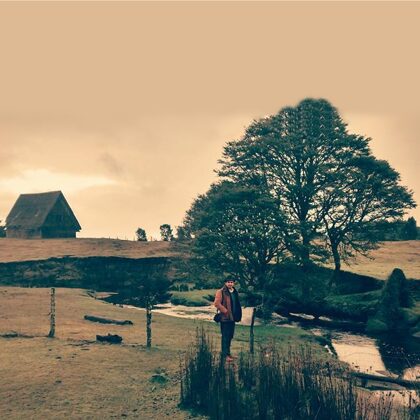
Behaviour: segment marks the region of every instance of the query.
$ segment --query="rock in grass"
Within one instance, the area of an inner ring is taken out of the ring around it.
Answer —
[[[115,320],[102,317],[99,317],[91,315],[85,315],[83,319],[88,320],[93,322],[97,322],[105,324],[128,325],[133,325],[133,322],[130,320]]]
[[[19,334],[17,332],[13,331],[10,331],[0,335],[1,337],[6,338],[15,338],[19,337]]]
[[[105,342],[113,344],[120,344],[122,341],[122,337],[118,335],[113,335],[109,334],[105,336],[100,335],[96,335],[96,340],[100,342]]]

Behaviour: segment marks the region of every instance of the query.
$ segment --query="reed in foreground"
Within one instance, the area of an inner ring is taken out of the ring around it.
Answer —
[[[254,419],[270,420],[337,419],[349,420],[364,419],[369,420],[406,419],[415,418],[416,414],[414,409],[404,409],[396,406],[390,396],[378,397],[359,390],[351,377],[341,364],[318,359],[309,347],[290,348],[285,352],[279,351],[274,344],[260,350],[253,355],[241,352],[235,364],[226,364],[215,351],[211,338],[202,328],[197,332],[196,341],[181,362],[181,406],[197,410],[217,420]]]

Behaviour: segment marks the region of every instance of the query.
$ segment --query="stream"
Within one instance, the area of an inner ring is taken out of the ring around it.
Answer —
[[[294,314],[293,320],[274,314],[270,323],[279,327],[288,328],[300,327],[315,335],[325,337],[331,342],[333,349],[339,360],[348,363],[353,370],[374,375],[409,380],[420,380],[420,340],[412,337],[388,337],[374,338],[361,333],[326,327],[325,323],[320,327],[310,322],[313,317],[303,314]],[[152,311],[171,316],[208,321],[212,321],[216,309],[211,305],[196,307],[190,307],[168,303],[159,305]],[[415,391],[410,391],[398,385],[371,382],[370,389],[382,390],[374,392],[388,392],[394,399],[407,405],[414,402],[419,403],[418,396]],[[252,307],[245,307],[243,311],[243,316],[240,325],[251,325]],[[255,320],[255,325],[260,324],[259,318]],[[301,316],[302,322],[295,320]]]
[[[415,338],[403,337],[392,338],[388,337],[381,338],[373,338],[361,333],[342,331],[336,329],[316,326],[307,322],[291,321],[274,313],[271,323],[280,327],[300,327],[318,336],[323,336],[329,339],[339,359],[347,363],[355,370],[362,372],[386,376],[397,376],[403,379],[412,380],[420,380],[420,340]],[[211,305],[196,307],[190,307],[168,303],[159,305],[154,311],[155,312],[177,317],[212,321],[216,309]],[[243,311],[243,316],[240,325],[250,325],[252,313],[252,307],[245,307]],[[303,320],[311,317],[300,313]],[[255,325],[260,323],[257,317]]]

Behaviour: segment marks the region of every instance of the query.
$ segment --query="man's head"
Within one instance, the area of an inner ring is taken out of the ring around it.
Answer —
[[[228,277],[225,279],[225,283],[226,287],[231,288],[233,288],[235,283],[235,281],[232,277]]]

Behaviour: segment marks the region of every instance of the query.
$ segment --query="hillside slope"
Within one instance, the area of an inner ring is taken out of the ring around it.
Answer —
[[[0,263],[7,262],[13,262],[37,260],[43,260],[51,258],[69,257],[88,257],[95,256],[109,257],[107,256],[134,258],[163,257],[168,257],[176,255],[175,247],[173,243],[160,241],[148,242],[138,242],[132,241],[101,238],[54,239],[24,239],[0,238]]]
[[[379,248],[371,253],[370,258],[359,256],[353,261],[350,261],[350,266],[343,265],[342,269],[355,273],[374,277],[382,279],[386,279],[390,274],[394,268],[401,268],[408,278],[420,279],[420,241],[396,241],[394,242],[383,242]]]
[[[35,239],[29,240],[0,238],[0,263],[39,260],[45,260],[50,258],[71,257],[106,257],[110,256],[132,258],[167,257],[179,256],[180,252],[175,243],[159,241],[151,242],[144,242],[99,238],[55,239]],[[420,279],[420,241],[400,241],[396,242],[383,242],[380,248],[371,253],[371,259],[359,256],[348,265],[344,264],[343,269],[351,272],[383,279],[387,278],[394,268],[399,267],[404,271],[407,277]]]

